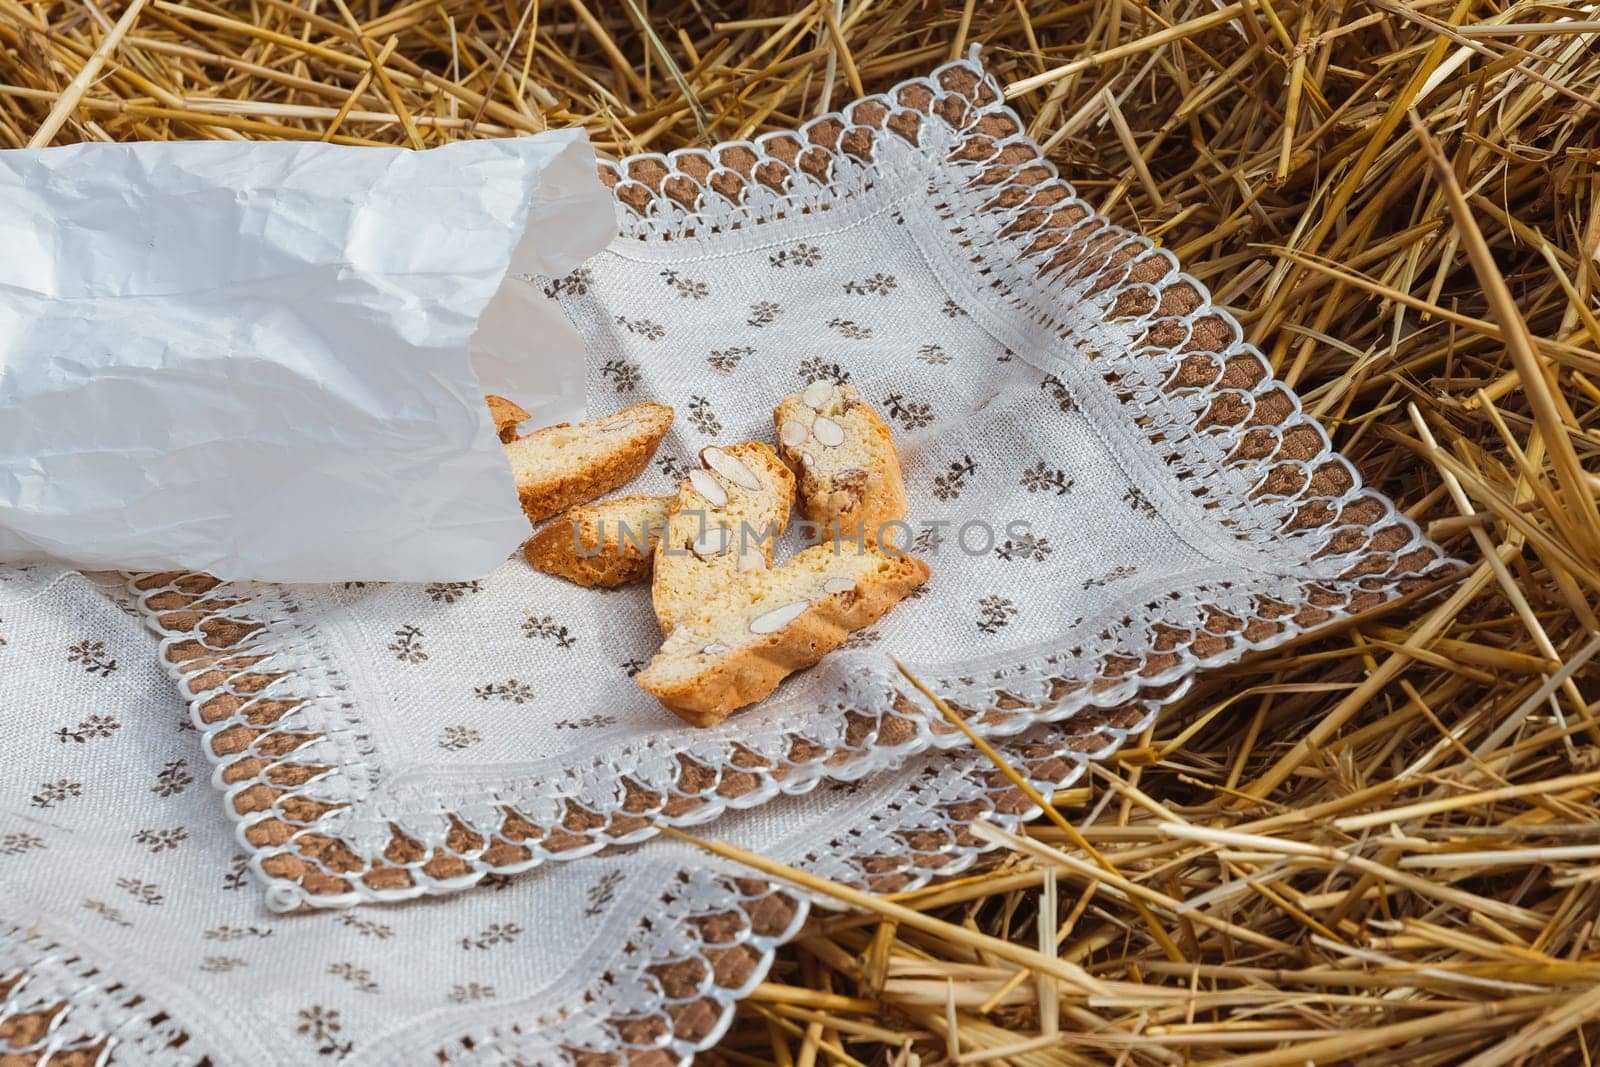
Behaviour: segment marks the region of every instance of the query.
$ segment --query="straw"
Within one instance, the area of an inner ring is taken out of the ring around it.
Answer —
[[[1009,0],[627,0],[417,0],[113,0],[97,5],[0,1],[0,145],[89,140],[263,138],[411,145],[584,126],[602,153],[662,152],[785,129],[980,46],[1010,105],[1084,200],[1157,240],[1229,307],[1357,469],[1465,564],[1458,575],[1385,610],[1201,677],[1151,731],[1057,797],[1020,833],[972,827],[994,850],[956,882],[884,899],[830,883],[807,885],[847,906],[817,917],[779,958],[705,1062],[746,1065],[994,1063],[1022,1066],[1346,1063],[1425,1065],[1592,1063],[1600,1036],[1600,759],[1596,755],[1600,664],[1600,17],[1592,6],[1473,0],[1175,0],[1157,5]],[[805,880],[795,871],[718,846],[758,878]],[[971,641],[970,620],[948,620],[951,647]]]

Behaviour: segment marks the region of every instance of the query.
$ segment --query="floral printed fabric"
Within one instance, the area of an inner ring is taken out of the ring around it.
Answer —
[[[122,588],[53,568],[0,568],[0,742],[13,768],[0,783],[0,1057],[109,1049],[116,1064],[434,1061],[570,1064],[582,1053],[659,1047],[678,1061],[717,1038],[734,1001],[762,978],[773,947],[794,933],[807,910],[801,895],[667,840],[592,856],[519,877],[490,876],[474,893],[400,906],[279,914],[268,909],[249,866],[249,851],[216,807],[198,734]],[[897,774],[827,787],[718,824],[717,834],[780,859],[858,884],[903,888],[970,864],[978,847],[957,828],[976,813],[1007,823],[1029,809],[978,760],[921,760]],[[1059,759],[1075,740],[1062,732],[1008,749],[1045,791],[1072,779],[1082,759]]]
[[[883,412],[899,437],[915,546],[934,571],[925,589],[769,700],[710,729],[691,729],[658,707],[631,680],[660,644],[646,588],[591,591],[533,571],[518,557],[481,581],[416,586],[224,587],[195,575],[146,576],[136,583],[141,605],[166,635],[165,659],[187,692],[245,842],[277,908],[454,892],[483,878],[644,839],[663,823],[690,824],[814,787],[821,778],[853,779],[962,739],[900,675],[890,655],[908,664],[993,737],[1014,736],[1042,722],[1079,722],[1087,732],[1127,730],[1138,702],[1171,700],[1197,672],[1381,602],[1441,565],[1439,553],[1338,455],[1225,312],[1163,250],[1098,218],[1050,168],[975,62],[954,63],[787,134],[602,166],[617,199],[620,235],[608,250],[565,278],[533,280],[580,328],[589,357],[589,408],[594,415],[645,399],[673,404],[678,416],[650,471],[627,492],[670,493],[706,444],[769,437],[776,399],[813,381],[850,382]]]

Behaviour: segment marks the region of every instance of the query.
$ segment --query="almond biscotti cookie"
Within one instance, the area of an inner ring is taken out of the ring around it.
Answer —
[[[906,518],[907,499],[896,449],[889,427],[853,386],[820,381],[783,398],[774,410],[774,422],[783,458],[799,473],[801,509],[807,519],[821,527],[824,537],[874,541],[882,535],[894,542],[894,528],[884,524]]]
[[[672,497],[633,495],[573,507],[535,534],[524,546],[524,554],[533,568],[567,579],[579,585],[614,588],[643,581],[650,577],[655,549],[666,526]]]
[[[747,573],[715,595],[681,613],[657,656],[635,678],[640,686],[685,720],[697,726],[714,726],[734,710],[767,697],[789,674],[813,665],[845,641],[851,632],[869,625],[928,579],[928,565],[912,556],[890,556],[878,548],[830,543],[809,547],[778,568]]]
[[[516,439],[520,423],[530,418],[530,414],[514,402],[504,397],[488,393],[485,398],[501,443],[507,443]]]
[[[564,423],[540,429],[504,444],[525,513],[531,522],[538,522],[574,505],[591,500],[632,481],[649,462],[675,415],[670,406],[648,402],[637,404],[605,416],[576,424]]]
[[[701,450],[702,469],[693,471],[680,486],[669,516],[667,532],[656,549],[652,593],[654,607],[663,635],[671,632],[678,614],[720,592],[736,576],[771,567],[775,539],[787,525],[795,501],[794,475],[767,444],[758,442],[747,442]]]

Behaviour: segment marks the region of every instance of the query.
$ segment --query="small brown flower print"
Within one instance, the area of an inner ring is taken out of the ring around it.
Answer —
[[[8,643],[7,639],[4,634],[5,633],[0,633],[0,647],[5,647]],[[0,624],[3,624],[4,620],[0,618]]]
[[[563,649],[572,647],[578,639],[569,632],[569,628],[556,622],[551,615],[535,617],[530,614],[522,624],[524,636],[530,639],[535,639],[552,641]]]
[[[68,800],[82,797],[82,783],[65,778],[61,778],[53,782],[42,783],[30,799],[32,806],[48,809]]]
[[[500,892],[511,886],[512,880],[510,876],[497,873],[489,873],[484,876],[477,886],[478,891],[489,891]]]
[[[116,660],[108,655],[104,642],[85,639],[69,647],[67,661],[81,664],[86,673],[103,677],[115,671],[118,665]]]
[[[450,751],[463,751],[481,742],[481,735],[479,731],[469,726],[463,725],[450,725],[443,728],[438,741],[438,747]]]
[[[952,356],[939,344],[925,344],[918,349],[917,358],[923,362],[932,365],[943,365],[951,362]]]
[[[428,655],[422,645],[423,631],[415,625],[408,624],[394,631],[394,640],[387,647],[401,663],[418,663],[428,660]]]
[[[369,969],[361,968],[350,962],[339,962],[328,965],[327,974],[339,978],[347,982],[363,993],[379,993],[379,987],[377,983],[373,981]]]
[[[134,924],[126,919],[120,909],[98,900],[90,899],[84,899],[81,904],[82,908],[116,925],[126,928],[131,928]]]
[[[274,934],[272,928],[255,926],[237,927],[225,924],[205,930],[201,935],[205,940],[216,941],[224,943],[253,939],[258,940],[269,938]]]
[[[620,665],[629,678],[635,677],[646,666],[646,661],[642,659],[631,659]]]
[[[872,647],[879,640],[881,635],[878,630],[870,628],[853,632],[840,647],[845,650],[862,650]]]
[[[76,742],[81,744],[96,739],[109,738],[122,726],[114,716],[101,714],[87,716],[79,722],[76,727],[60,727],[55,734],[60,743]]]
[[[148,829],[141,829],[132,836],[135,841],[146,846],[152,854],[177,849],[181,843],[189,838],[185,827],[180,826],[164,830]]]
[[[476,935],[461,938],[459,943],[463,949],[469,951],[473,949],[488,950],[497,945],[514,943],[523,931],[517,923],[494,923],[489,925]]]
[[[656,462],[657,468],[668,478],[676,481],[680,481],[688,476],[689,471],[693,468],[685,460],[678,456],[669,454],[657,455]]]
[[[578,719],[556,721],[554,725],[555,729],[581,730],[579,729],[602,727],[612,725],[617,722],[617,716],[605,714],[594,714]]]
[[[775,268],[783,268],[787,266],[812,267],[821,262],[823,254],[819,247],[804,242],[799,242],[791,248],[779,250],[769,256],[769,264]]]
[[[766,301],[762,301],[751,305],[749,315],[747,319],[747,325],[759,328],[772,325],[783,312],[783,308],[779,304]]]
[[[165,903],[165,897],[159,890],[159,885],[155,883],[149,883],[133,877],[119,877],[116,881],[117,887],[123,890],[142,904],[153,906],[159,906]]]
[[[601,376],[611,381],[618,394],[630,393],[634,391],[642,379],[640,368],[632,362],[622,359],[608,360],[600,367]]]
[[[1136,487],[1130,486],[1122,498],[1123,502],[1127,503],[1134,511],[1148,518],[1155,518],[1158,513],[1154,504]]]
[[[482,591],[482,582],[478,580],[459,582],[437,582],[426,585],[424,591],[429,598],[436,603],[452,604],[468,594],[474,594]]]
[[[339,916],[337,920],[339,924],[356,930],[362,937],[370,937],[380,941],[392,939],[395,935],[394,929],[387,924],[351,913],[344,913]]]
[[[886,399],[885,403],[890,415],[908,429],[917,429],[932,423],[933,413],[930,405],[924,402],[908,400],[900,394],[891,394]]]
[[[493,999],[496,995],[494,988],[474,982],[470,982],[453,986],[448,998],[452,1003],[461,1004],[474,1002],[489,999]]]
[[[1002,353],[995,357],[996,362],[1005,363],[1011,362],[1015,358],[1015,354],[1010,348],[1003,348]]]
[[[846,338],[853,340],[864,340],[869,339],[874,335],[871,328],[852,320],[836,318],[827,321],[827,326]]]
[[[496,699],[521,705],[534,699],[535,694],[530,686],[515,679],[510,679],[502,683],[493,683],[473,689],[474,696],[485,701]]]
[[[1053,492],[1058,496],[1064,495],[1075,485],[1075,480],[1068,478],[1063,470],[1050,467],[1042,459],[1023,473],[1020,484],[1030,493],[1043,492]]]
[[[810,384],[819,381],[829,381],[836,385],[847,384],[851,379],[850,373],[839,364],[825,361],[818,357],[811,357],[800,363],[799,376],[803,383]]]
[[[1055,375],[1046,375],[1041,384],[1041,388],[1049,392],[1057,404],[1060,411],[1064,413],[1069,413],[1075,411],[1077,406],[1075,400],[1063,381]]]
[[[353,1043],[348,1041],[338,1041],[336,1036],[342,1029],[338,1011],[317,1005],[298,1011],[299,1024],[295,1032],[309,1038],[317,1046],[317,1054],[325,1056],[340,1057],[348,1054],[353,1049]]]
[[[1031,533],[1027,533],[1013,540],[1009,539],[995,549],[996,554],[999,558],[1009,561],[1029,560],[1042,563],[1054,550],[1047,538],[1039,537]]]
[[[192,775],[187,769],[187,762],[184,758],[166,763],[157,775],[156,784],[152,786],[150,791],[163,798],[181,794],[194,780]]]
[[[673,290],[681,297],[687,299],[700,300],[705,298],[710,292],[709,284],[705,280],[689,278],[677,271],[669,269],[661,271],[660,275]]]
[[[650,341],[660,340],[666,333],[665,327],[655,321],[644,319],[632,320],[622,315],[617,315],[614,321],[620,327],[635,335]]]
[[[981,597],[978,602],[980,611],[976,627],[985,634],[993,634],[1008,625],[1010,620],[1019,613],[1012,599],[997,595]]]
[[[707,362],[712,369],[721,373],[730,373],[736,369],[741,359],[754,353],[754,349],[747,346],[738,346],[722,349],[715,349],[710,352]]]
[[[965,487],[967,478],[976,473],[977,465],[970,455],[965,455],[962,460],[951,463],[944,473],[937,476],[934,481],[934,496],[943,502],[956,499]]]
[[[886,296],[897,287],[896,279],[892,276],[878,272],[865,279],[858,281],[847,281],[842,285],[845,293],[855,295],[875,295]]]
[[[318,1006],[313,1006],[299,1011],[300,1024],[297,1028],[298,1033],[309,1035],[316,1040],[322,1040],[330,1033],[339,1031],[342,1027],[338,1020],[338,1012]]]
[[[244,854],[235,854],[230,861],[229,868],[222,881],[222,890],[231,891],[242,889],[248,884],[249,857]]]
[[[924,554],[937,552],[947,539],[937,526],[929,525],[923,528],[915,537],[911,546],[913,551]]]
[[[583,914],[592,917],[600,915],[615,898],[616,888],[624,878],[622,870],[611,870],[604,875],[585,892],[589,903]]]
[[[697,395],[691,397],[688,405],[689,421],[699,430],[710,437],[721,433],[723,426],[712,409],[710,399]]]
[[[34,851],[45,849],[47,844],[44,838],[28,833],[19,831],[0,835],[0,855],[15,856]]]
[[[798,242],[791,248],[780,248],[765,260],[780,270],[786,267],[813,267],[822,262],[822,250],[815,245],[809,245],[805,242]]]
[[[200,971],[208,973],[226,973],[248,966],[247,961],[238,957],[213,956],[205,958],[199,966]]]
[[[1119,565],[1106,573],[1097,577],[1086,579],[1081,587],[1086,591],[1092,588],[1105,586],[1117,581],[1130,577],[1138,573],[1138,568],[1130,565]]]
[[[953,319],[961,317],[967,314],[965,310],[953,300],[947,298],[941,307],[941,311],[945,316]]]
[[[572,295],[579,296],[587,294],[592,283],[592,273],[588,268],[580,267],[564,277],[550,281],[544,288],[544,294],[548,297],[553,298],[563,295]]]

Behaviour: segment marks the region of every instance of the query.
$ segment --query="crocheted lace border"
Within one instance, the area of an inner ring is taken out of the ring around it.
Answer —
[[[805,893],[711,862],[707,866],[648,873],[650,912],[641,914],[633,934],[610,960],[592,962],[597,977],[558,1006],[518,1018],[514,1009],[498,1009],[474,1027],[448,1021],[425,1035],[402,1028],[339,1055],[346,1062],[381,1063],[424,1046],[434,1048],[439,1062],[508,1062],[566,1067],[685,1064],[724,1033],[737,1002],[766,977],[776,949],[799,931],[812,901]],[[122,973],[91,946],[38,920],[0,917],[0,1054],[31,1059],[166,1065],[233,1062],[184,1003],[171,1003]],[[990,847],[969,832],[978,818],[1012,828],[1038,813],[1022,792],[973,752],[957,766],[940,768],[842,834],[793,860],[795,866],[841,883],[880,892],[909,890],[968,869]],[[1042,736],[1006,743],[1006,756],[1044,795],[1074,782],[1088,758],[1104,758],[1121,740],[1106,736],[1099,751],[1083,752],[1072,730],[1048,729]],[[1149,708],[1139,728],[1155,716]]]

